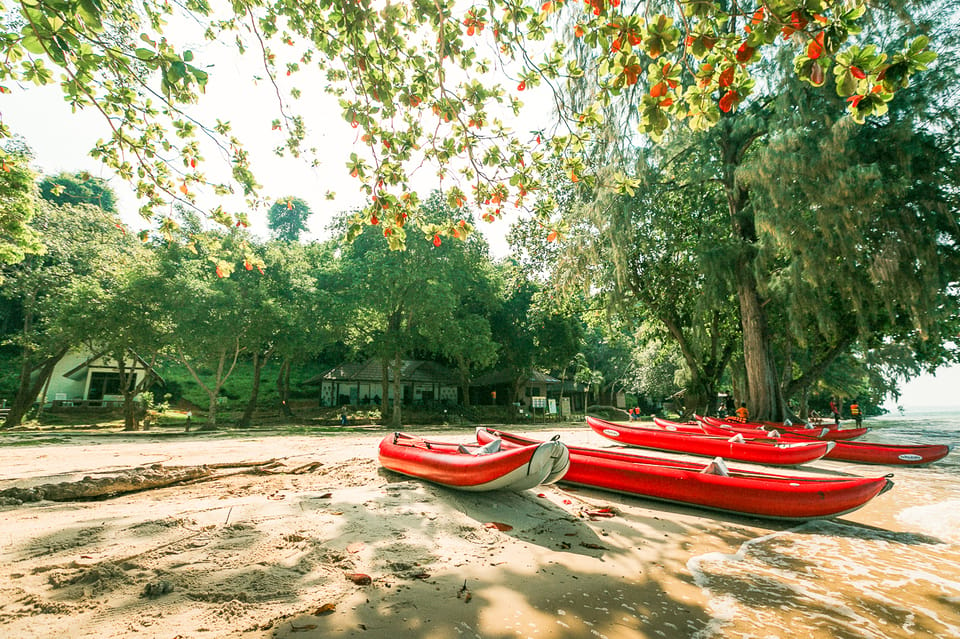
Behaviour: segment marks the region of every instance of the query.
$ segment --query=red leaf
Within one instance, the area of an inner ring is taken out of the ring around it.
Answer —
[[[372,578],[368,575],[361,573],[345,573],[345,577],[352,582],[357,585],[368,585],[372,583]]]
[[[224,277],[224,273],[222,269],[221,270],[221,266],[217,265],[216,269],[216,273],[219,279]]]
[[[720,87],[725,88],[731,86],[734,78],[735,72],[735,66],[731,66],[726,69],[720,74],[718,82]]]
[[[328,615],[335,611],[336,606],[332,603],[325,603],[316,610],[313,614],[315,616],[321,616]]]
[[[866,74],[862,70],[855,66],[851,66],[850,69],[851,74],[856,78],[861,80],[866,78]]]
[[[499,522],[490,522],[485,524],[484,523],[484,527],[490,529],[494,529],[505,532],[510,531],[514,528],[511,525]]]
[[[245,260],[244,265],[246,270],[250,271],[253,267],[251,263],[247,260]]]
[[[548,242],[552,242],[556,240],[558,236],[558,235],[557,231],[552,231],[547,235],[547,240]]]
[[[440,237],[437,233],[433,238],[433,242],[434,246],[438,247],[441,245],[441,241]]]
[[[517,89],[519,91],[523,91],[526,89],[526,85],[525,81],[521,81],[518,86]]]
[[[726,112],[730,112],[733,107],[736,103],[739,96],[736,92],[731,90],[726,93],[719,101],[719,107],[722,111]]]
[[[651,87],[650,94],[652,97],[657,98],[666,95],[668,89],[664,82],[660,82]]]
[[[756,48],[749,46],[745,41],[738,49],[736,53],[736,57],[737,61],[741,63],[745,63],[749,61],[753,56]]]
[[[823,52],[823,47],[824,33],[820,32],[813,41],[810,42],[807,48],[807,56],[811,59],[818,59]]]

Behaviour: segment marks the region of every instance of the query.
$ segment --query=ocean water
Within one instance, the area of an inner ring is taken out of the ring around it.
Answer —
[[[862,440],[889,443],[940,443],[957,445],[946,458],[928,466],[915,468],[859,465],[839,462],[821,463],[830,470],[865,475],[894,473],[895,487],[860,510],[836,519],[810,522],[751,538],[729,553],[716,552],[692,557],[686,566],[708,599],[712,623],[696,635],[700,639],[719,637],[751,639],[795,638],[830,639],[960,638],[960,410],[926,410],[865,420],[871,431]]]

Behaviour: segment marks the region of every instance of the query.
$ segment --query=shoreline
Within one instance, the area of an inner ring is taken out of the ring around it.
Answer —
[[[397,475],[378,466],[375,447],[386,431],[363,434],[203,433],[196,447],[179,438],[71,438],[70,444],[0,446],[0,489],[160,463],[168,467],[278,459],[285,465],[268,474],[234,469],[199,482],[132,493],[96,502],[43,502],[0,508],[0,627],[7,636],[28,637],[380,637],[652,637],[735,636],[736,619],[724,620],[717,592],[735,593],[738,586],[700,572],[704,557],[734,557],[764,538],[779,544],[823,530],[884,531],[897,544],[917,532],[898,518],[897,487],[906,494],[922,489],[923,473],[893,470],[904,477],[893,490],[834,522],[812,526],[752,519],[598,491],[554,485],[517,493],[462,493]],[[609,444],[583,427],[522,426],[524,432],[559,433],[572,444],[603,446]],[[891,469],[820,461],[811,470],[881,476]],[[467,442],[472,433],[456,427],[429,431],[429,438]],[[950,501],[956,483],[942,486],[931,498]],[[957,541],[926,539],[959,556]],[[610,506],[614,518],[591,517],[586,512]],[[312,462],[320,464],[308,473],[290,473]]]

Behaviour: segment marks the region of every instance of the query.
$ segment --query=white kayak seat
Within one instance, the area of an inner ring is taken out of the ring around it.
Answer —
[[[729,471],[723,458],[719,457],[715,457],[701,472],[703,474],[712,474],[722,476],[729,476]]]
[[[807,422],[804,426],[805,429],[812,429],[815,427],[811,422]]]
[[[785,419],[783,423],[784,425],[788,427],[792,425],[792,424],[791,420],[787,419]]]
[[[471,446],[469,447],[461,444],[458,448],[458,452],[479,456],[500,452],[501,448],[502,440],[498,438],[480,446]]]
[[[779,431],[775,430],[768,431],[767,436],[771,438],[778,438],[781,436]]]
[[[731,443],[744,443],[745,439],[741,433],[738,433],[728,439],[727,441]]]

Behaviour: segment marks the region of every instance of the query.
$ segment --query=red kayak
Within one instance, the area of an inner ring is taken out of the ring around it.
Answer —
[[[924,444],[906,445],[848,441],[840,441],[823,457],[829,459],[874,464],[915,466],[929,464],[945,457],[951,450],[951,446],[946,445]],[[745,432],[738,429],[732,429],[725,426],[716,426],[705,420],[701,425],[704,432],[724,437],[734,432]],[[789,441],[808,441],[807,436],[797,433],[777,433],[776,438]],[[771,431],[756,431],[756,434],[744,435],[746,437],[771,437]]]
[[[857,509],[893,486],[890,476],[877,478],[791,476],[726,468],[722,462],[700,463],[637,455],[617,451],[569,446],[570,468],[560,481],[565,483],[744,515],[775,519],[802,520],[834,517]],[[531,446],[535,440],[488,428],[478,428],[476,437],[481,444],[500,439],[504,448]]]
[[[587,416],[586,421],[593,430],[602,436],[622,444],[660,450],[723,458],[754,463],[789,466],[811,462],[821,458],[834,446],[834,442],[819,441],[770,443],[778,441],[769,438],[748,440],[732,435],[716,436],[699,432],[677,432],[663,429],[623,425]]]
[[[804,434],[811,435],[819,430],[823,434],[814,436],[820,439],[832,441],[844,441],[858,438],[867,433],[869,429],[868,427],[842,429],[818,427],[809,428],[805,425],[779,425],[775,427],[762,422],[751,422],[743,423],[721,418],[695,416],[697,420],[710,423],[715,426],[729,426],[746,435],[756,431],[767,431],[775,429],[782,433]]]
[[[380,464],[389,470],[464,491],[521,490],[558,481],[568,469],[569,455],[566,446],[557,439],[546,442],[534,442],[524,446],[501,450],[498,442],[487,446],[469,445],[431,441],[398,432],[384,437],[379,446]]]

